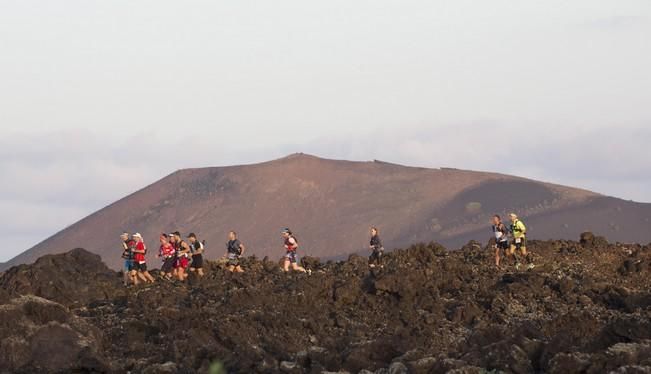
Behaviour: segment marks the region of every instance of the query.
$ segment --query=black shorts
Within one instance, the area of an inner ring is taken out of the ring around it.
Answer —
[[[190,265],[190,268],[197,269],[202,269],[203,267],[203,258],[202,254],[197,254],[192,256],[192,261]]]
[[[172,273],[176,259],[174,257],[171,257],[164,259],[161,269],[162,272],[165,273]]]
[[[507,241],[500,241],[496,243],[496,245],[497,249],[501,250],[505,250],[509,249],[509,242]]]
[[[376,250],[374,249],[371,254],[369,258],[369,264],[379,263],[382,261],[383,251],[384,250]]]
[[[526,237],[523,237],[519,239],[514,239],[512,242],[511,247],[515,249],[520,250],[523,248],[525,248],[526,250],[527,242]]]
[[[134,266],[133,270],[141,272],[145,272],[147,271],[147,267],[146,263],[135,263]]]
[[[298,257],[296,251],[288,251],[285,256],[286,260],[287,260],[292,264],[297,264],[298,262]]]

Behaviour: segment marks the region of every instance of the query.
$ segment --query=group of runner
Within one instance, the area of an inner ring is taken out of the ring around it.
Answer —
[[[509,227],[506,226],[499,215],[494,215],[492,228],[495,238],[495,242],[494,246],[495,252],[495,266],[500,268],[502,255],[511,260],[516,270],[520,270],[523,260],[526,261],[528,270],[534,269],[535,266],[531,255],[527,252],[526,227],[524,223],[519,218],[516,213],[509,214],[511,222]]]
[[[160,279],[184,281],[188,278],[189,273],[195,273],[200,277],[204,277],[203,264],[203,254],[205,250],[205,241],[200,241],[196,234],[192,233],[187,236],[187,242],[183,240],[181,234],[177,231],[169,234],[164,233],[159,236],[160,247],[156,257],[161,259],[162,263],[160,273]],[[132,235],[126,232],[121,235],[123,252],[122,257],[124,261],[124,285],[156,282],[154,278],[149,272],[146,259],[147,247],[141,234],[137,233]]]
[[[193,273],[200,277],[204,276],[203,256],[206,249],[206,242],[199,240],[196,234],[192,233],[187,236],[187,241],[183,240],[179,231],[168,234],[164,233],[159,236],[160,247],[156,257],[161,259],[162,263],[160,273],[160,279],[184,281]],[[511,224],[507,227],[499,215],[494,215],[492,228],[495,238],[495,265],[500,268],[502,256],[512,260],[516,270],[520,269],[523,260],[527,262],[527,269],[531,270],[535,267],[532,257],[528,254],[526,246],[526,227],[516,214],[510,213]],[[146,260],[147,247],[141,234],[137,233],[133,234],[123,233],[121,237],[123,249],[122,256],[124,260],[124,281],[125,285],[156,282],[154,277],[149,273]],[[285,254],[283,259],[282,270],[286,272],[291,270],[306,273],[311,272],[300,265],[297,251],[299,247],[298,239],[290,229],[286,228],[281,231],[284,242]],[[245,251],[245,246],[239,239],[236,232],[229,231],[224,258],[226,262],[226,269],[231,272],[242,273],[241,259]],[[369,245],[371,252],[369,259],[369,268],[383,267],[384,248],[377,228],[373,226],[370,230],[371,237]]]
[[[156,257],[161,259],[162,263],[159,275],[161,279],[173,281],[173,280],[184,282],[192,272],[200,278],[204,276],[203,256],[206,249],[206,241],[200,241],[195,233],[188,234],[187,241],[182,239],[180,232],[176,231],[170,234],[162,233],[159,237],[160,246]],[[121,235],[122,249],[122,257],[124,261],[124,286],[135,285],[142,283],[154,283],[156,279],[149,273],[146,258],[147,248],[141,233],[130,234],[125,232]],[[229,231],[224,258],[226,262],[226,269],[231,272],[240,273],[244,272],[241,263],[241,259],[245,251],[245,245],[239,240],[236,231]],[[292,270],[306,273],[310,271],[299,265],[297,251],[299,246],[298,241],[289,228],[282,230],[282,235],[286,252],[284,257],[283,268],[285,272]]]

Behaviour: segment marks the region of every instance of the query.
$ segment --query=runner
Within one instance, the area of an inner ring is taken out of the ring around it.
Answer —
[[[139,275],[136,264],[136,253],[137,241],[132,237],[128,239],[126,243],[127,251],[131,254],[132,258],[131,263],[131,269],[129,273],[130,278],[132,282],[135,286],[139,285],[141,281],[146,281],[143,277]]]
[[[178,270],[179,264],[178,260],[177,253],[178,242],[177,242],[175,233],[171,233],[168,235],[170,244],[174,247],[174,252],[172,264],[172,274],[174,279],[178,279]]]
[[[240,273],[244,272],[241,266],[240,259],[245,251],[245,247],[237,237],[237,233],[233,231],[229,231],[229,240],[227,244],[227,251],[226,256],[228,260],[227,270],[231,272],[236,272]]]
[[[133,234],[133,238],[136,242],[136,246],[134,252],[134,267],[137,272],[139,277],[147,283],[153,283],[156,281],[154,279],[148,271],[146,263],[146,258],[147,248],[142,237],[139,233]]]
[[[513,242],[510,248],[510,254],[515,257],[516,265],[515,264],[516,270],[519,270],[521,266],[520,260],[516,254],[516,250],[520,252],[521,256],[524,257],[528,264],[527,269],[530,270],[534,269],[535,266],[531,257],[527,252],[526,243],[526,234],[527,230],[524,224],[515,213],[511,213],[510,216],[512,223],[510,227],[511,232],[513,237]]]
[[[495,263],[497,268],[500,268],[501,254],[508,255],[509,253],[509,246],[508,235],[509,231],[506,226],[502,222],[500,215],[494,215],[492,228],[496,241],[494,246],[495,252]]]
[[[192,259],[190,267],[190,272],[196,272],[199,277],[204,277],[203,264],[203,255],[205,248],[204,243],[198,240],[196,234],[192,233],[188,237],[190,243],[190,247],[192,255]]]
[[[188,278],[187,270],[189,263],[190,246],[186,242],[182,240],[180,232],[177,231],[173,233],[176,256],[176,259],[174,267],[176,276],[179,281],[184,281]]]
[[[282,231],[282,235],[284,240],[284,245],[286,252],[283,267],[283,271],[288,272],[291,264],[292,270],[307,273],[306,269],[298,265],[298,261],[297,250],[299,246],[296,238],[288,227]]]
[[[171,280],[173,275],[175,258],[175,249],[173,244],[172,244],[168,235],[163,233],[159,239],[161,244],[160,248],[159,253],[157,257],[162,259],[161,278]]]
[[[383,267],[382,260],[384,249],[381,240],[379,236],[379,231],[376,227],[372,227],[371,232],[370,249],[372,250],[372,254],[369,258],[369,266],[372,268],[377,267],[375,266]]]
[[[133,270],[133,257],[134,255],[130,248],[129,241],[130,243],[130,234],[125,232],[120,236],[122,243],[122,258],[124,259],[123,280],[125,287],[134,282],[130,272]]]

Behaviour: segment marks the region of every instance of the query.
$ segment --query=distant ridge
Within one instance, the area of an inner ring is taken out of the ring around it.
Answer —
[[[283,227],[291,227],[301,239],[300,253],[327,258],[340,257],[366,250],[369,225],[379,226],[387,248],[400,247],[419,241],[438,241],[447,246],[458,247],[469,239],[487,239],[490,235],[488,221],[494,213],[518,212],[529,226],[531,238],[576,238],[581,231],[595,231],[614,241],[633,241],[645,243],[651,241],[651,204],[642,204],[604,196],[589,191],[500,174],[447,168],[433,169],[404,166],[377,160],[368,162],[323,159],[312,155],[298,153],[279,159],[257,164],[180,170],[92,214],[2,265],[0,269],[23,263],[29,263],[46,254],[61,253],[77,247],[84,247],[98,254],[114,269],[120,266],[119,233],[126,229],[143,233],[150,249],[150,262],[157,248],[157,237],[161,231],[180,230],[184,235],[192,230],[208,241],[208,258],[223,256],[226,232],[236,229],[252,254],[277,258],[283,254],[278,231]]]

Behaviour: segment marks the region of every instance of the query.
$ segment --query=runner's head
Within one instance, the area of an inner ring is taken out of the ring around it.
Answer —
[[[197,240],[197,238],[196,234],[192,233],[191,232],[188,236],[189,241],[194,244]]]
[[[123,241],[127,241],[129,239],[130,235],[129,233],[125,232],[121,234],[120,237]]]
[[[171,234],[172,235],[173,235],[175,239],[176,242],[180,242],[181,240],[181,235],[179,231],[176,231]]]
[[[493,218],[493,224],[495,225],[499,225],[501,222],[501,217],[498,215],[494,215]]]
[[[143,240],[143,238],[140,233],[135,233],[132,237],[135,241],[140,242],[144,241]]]
[[[229,240],[236,240],[237,238],[237,233],[234,231],[230,231],[229,234]]]
[[[517,214],[513,213],[510,213],[509,215],[512,222],[514,222],[518,220],[518,218]]]
[[[375,227],[371,227],[370,231],[372,236],[375,236],[379,234],[379,230]]]
[[[282,235],[284,238],[288,238],[292,236],[293,235],[291,230],[288,228],[286,228],[281,231]]]
[[[163,233],[162,233],[159,238],[161,244],[167,244],[169,242],[169,238],[167,234]]]

